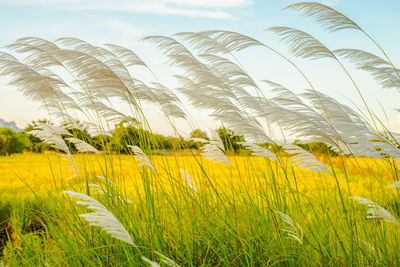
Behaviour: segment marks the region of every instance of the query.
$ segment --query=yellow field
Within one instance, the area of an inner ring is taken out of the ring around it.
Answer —
[[[261,187],[272,187],[274,183],[279,190],[286,191],[294,190],[304,196],[314,197],[337,190],[337,182],[335,178],[329,175],[300,169],[293,170],[284,163],[281,165],[290,169],[287,179],[276,161],[259,158],[244,156],[230,156],[231,166],[221,163],[213,163],[199,156],[179,155],[173,155],[165,156],[153,155],[151,159],[159,175],[150,175],[151,179],[155,179],[157,186],[170,189],[179,186],[185,186],[179,168],[184,169],[195,181],[200,191],[205,190],[211,190],[210,185],[227,196],[237,196],[241,194],[250,194]],[[98,180],[95,176],[104,176],[108,177],[125,190],[128,197],[134,197],[136,191],[141,190],[143,182],[140,173],[144,171],[151,173],[150,167],[138,166],[138,162],[130,155],[113,156],[107,155],[75,155],[74,157],[80,170],[81,178],[72,177],[73,173],[68,167],[69,163],[59,156],[54,154],[25,154],[6,157],[0,157],[0,188],[3,198],[28,198],[34,196],[32,190],[37,194],[42,195],[49,191],[69,189],[83,185],[86,181],[94,183]],[[380,190],[393,191],[386,186],[392,183],[390,169],[387,163],[379,160],[369,159],[353,159],[336,157],[331,159],[337,175],[341,190],[344,195],[369,197]],[[328,160],[322,157],[321,161],[329,167]],[[207,175],[203,175],[199,162]],[[346,166],[346,173],[342,167]],[[373,197],[380,197],[378,193]]]

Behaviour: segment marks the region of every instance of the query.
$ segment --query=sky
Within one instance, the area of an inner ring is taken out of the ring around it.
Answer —
[[[306,72],[317,89],[352,107],[361,105],[361,101],[350,81],[334,62],[326,59],[312,61],[291,57],[286,46],[279,42],[279,38],[265,29],[274,26],[285,26],[294,27],[310,33],[331,49],[346,48],[358,48],[379,54],[375,47],[359,32],[349,30],[333,33],[329,33],[313,23],[311,19],[303,18],[292,11],[282,10],[285,6],[296,1],[288,0],[115,0],[111,1],[101,0],[0,0],[0,47],[6,46],[21,37],[32,36],[53,40],[62,37],[76,37],[97,45],[112,43],[124,46],[133,50],[151,67],[165,85],[174,88],[177,84],[170,76],[175,73],[166,63],[166,58],[151,44],[139,40],[146,35],[170,35],[182,31],[223,30],[236,31],[253,37],[289,56]],[[360,25],[378,41],[388,53],[395,65],[400,66],[400,36],[397,29],[400,25],[400,1],[396,0],[379,1],[373,0],[321,0],[322,3],[327,4],[345,14]],[[237,56],[251,75],[257,80],[267,79],[283,84],[295,92],[300,93],[308,88],[303,79],[285,62],[269,51],[261,48],[255,48],[240,52]],[[382,106],[388,118],[387,124],[392,130],[400,132],[400,116],[396,109],[400,108],[399,93],[392,89],[384,89],[366,74],[353,68],[347,63],[351,72],[367,101],[376,113],[384,119]],[[14,88],[6,85],[6,80],[0,77],[0,118],[9,121],[15,121],[19,127],[24,128],[30,121],[47,117],[45,111],[40,109],[39,104],[26,99]],[[203,129],[211,129],[217,126],[204,112],[192,109],[188,104],[187,107],[199,127]],[[155,112],[150,119],[154,131],[166,134],[172,133],[164,119]],[[186,122],[177,122],[184,133],[191,130]],[[149,113],[153,112],[149,106]]]

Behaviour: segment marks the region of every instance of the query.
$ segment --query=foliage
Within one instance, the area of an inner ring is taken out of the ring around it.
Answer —
[[[220,127],[220,128],[216,130],[216,131],[224,146],[227,151],[232,151],[236,152],[240,150],[242,147],[239,143],[240,142],[244,142],[245,140],[243,135],[237,135],[231,130],[224,127]]]
[[[190,134],[190,138],[198,138],[202,139],[209,140],[209,139],[206,132],[205,132],[200,129],[194,129]],[[201,148],[202,144],[201,142],[197,142],[193,140],[189,140],[188,143],[188,147],[191,149],[197,149],[197,150]]]
[[[17,133],[12,130],[13,129],[7,128],[0,128],[0,155],[4,155],[8,156],[15,153],[22,153],[25,147],[25,137],[23,133],[17,132]]]

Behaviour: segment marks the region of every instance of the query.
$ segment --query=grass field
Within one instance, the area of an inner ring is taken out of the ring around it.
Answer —
[[[270,187],[273,182],[283,191],[294,188],[305,196],[313,197],[319,192],[329,192],[336,191],[338,182],[342,192],[347,195],[362,195],[366,197],[379,197],[379,191],[388,191],[387,186],[394,183],[393,176],[389,171],[391,167],[386,163],[377,159],[361,158],[356,160],[345,157],[332,157],[330,160],[337,174],[337,180],[329,175],[312,173],[298,169],[291,169],[288,179],[282,179],[282,173],[276,161],[255,157],[238,155],[229,157],[232,167],[225,164],[215,164],[204,159],[200,156],[182,155],[178,154],[166,156],[152,155],[152,163],[158,171],[158,184],[166,188],[172,185],[178,186],[184,182],[179,167],[189,172],[200,189],[209,190],[210,182],[221,191],[235,195],[239,193],[253,193],[260,188]],[[0,157],[0,188],[4,199],[9,193],[13,199],[16,193],[20,199],[35,197],[31,189],[37,194],[44,194],[57,190],[62,190],[85,181],[78,181],[72,177],[73,173],[66,162],[59,156],[55,154],[25,154],[8,157]],[[84,166],[85,173],[89,178],[91,182],[96,181],[96,176],[113,177],[113,182],[122,183],[127,193],[134,195],[137,189],[143,187],[140,170],[137,162],[132,155],[76,155],[76,160],[79,167]],[[330,164],[325,156],[320,157],[321,162]],[[202,168],[206,173],[210,181],[202,173]],[[278,181],[274,181],[274,177],[278,177]],[[111,167],[109,161],[114,162]]]
[[[312,20],[329,32],[353,31],[369,42],[378,55],[351,47],[332,50],[303,30],[281,26],[267,28],[280,38],[294,57],[313,60],[313,65],[297,66],[297,60],[273,47],[244,34],[225,30],[182,32],[169,36],[152,35],[141,38],[144,44],[155,47],[165,56],[174,83],[163,84],[165,73],[159,73],[128,48],[112,44],[97,46],[76,38],[59,38],[54,42],[34,37],[21,38],[0,50],[0,75],[27,98],[38,102],[48,113],[48,120],[34,122],[23,135],[6,129],[0,133],[0,155],[22,152],[25,146],[34,152],[53,150],[59,154],[28,154],[0,157],[0,266],[290,266],[399,266],[400,186],[400,135],[390,130],[390,120],[379,98],[373,107],[368,104],[361,84],[352,73],[360,70],[371,75],[377,87],[395,91],[400,89],[400,70],[373,36],[344,14],[320,2],[298,2],[284,8]],[[168,137],[155,133],[152,128],[153,113],[160,115],[168,130]],[[203,120],[194,117],[197,112],[222,126],[208,136],[199,126],[207,127]],[[347,79],[345,99],[349,105],[338,102],[327,92],[344,86],[343,78]],[[309,73],[310,67],[329,74],[329,86],[325,88]],[[268,68],[274,68],[274,56],[287,66],[275,82]],[[255,80],[246,65],[252,63],[266,75]],[[330,60],[342,73],[331,72],[320,59]],[[271,61],[258,57],[258,53],[272,56]],[[245,55],[247,49],[258,49]],[[179,129],[184,124],[189,130]]]
[[[322,174],[294,168],[286,162],[287,158],[281,155],[282,163],[273,160],[247,156],[229,156],[231,166],[221,163],[213,163],[197,155],[155,155],[150,158],[157,174],[146,166],[140,166],[132,155],[75,155],[75,161],[81,172],[81,178],[71,177],[73,173],[61,157],[54,154],[27,154],[0,158],[0,169],[3,218],[2,241],[6,240],[4,235],[8,234],[12,240],[5,242],[4,261],[12,265],[46,264],[51,266],[109,264],[115,266],[140,264],[140,254],[155,258],[151,251],[159,251],[185,265],[253,265],[283,263],[291,265],[336,263],[340,265],[351,260],[360,264],[384,264],[386,260],[391,262],[396,261],[398,230],[392,224],[366,219],[366,209],[347,198],[351,196],[361,196],[375,201],[399,217],[397,189],[386,187],[394,182],[390,171],[390,165],[384,161],[360,158],[356,161],[345,157],[320,158],[321,162],[331,162],[335,175]],[[137,249],[111,238],[97,228],[92,228],[77,215],[86,211],[67,199],[62,190],[85,192],[89,189],[88,193],[110,208],[125,226],[134,238]],[[300,241],[287,238],[286,225],[275,211],[280,211],[290,216],[303,230]],[[116,185],[103,184],[104,192],[99,195],[97,187],[86,188],[87,183],[105,183],[96,176],[108,176]],[[198,190],[198,194],[187,186],[179,168],[184,169],[193,178]]]

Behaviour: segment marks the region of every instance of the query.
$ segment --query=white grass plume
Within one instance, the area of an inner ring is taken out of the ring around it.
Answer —
[[[161,259],[162,262],[172,267],[178,267],[180,266],[171,259],[161,253],[160,253],[156,251],[153,252],[158,255]]]
[[[199,53],[209,53],[216,54],[221,52],[222,53],[230,53],[230,51],[226,49],[226,48],[222,46],[207,34],[207,32],[203,33],[204,32],[180,32],[173,35],[177,36],[182,39],[191,46],[191,48]]]
[[[173,261],[173,260],[160,253],[156,251],[153,252],[158,255],[161,259],[161,262],[169,266],[174,267],[179,267],[179,265]],[[151,260],[146,257],[142,256],[142,260],[146,262],[152,267],[160,267],[161,265],[156,262],[155,262]]]
[[[348,198],[354,199],[361,204],[362,204],[368,207],[367,213],[370,214],[366,217],[369,219],[378,219],[391,223],[398,225],[399,225],[399,223],[394,216],[378,204],[372,201],[362,197],[350,197]]]
[[[67,140],[73,143],[79,152],[83,153],[86,152],[90,152],[97,153],[98,155],[99,151],[96,148],[84,141],[76,138],[68,138],[65,140]]]
[[[228,52],[240,51],[247,48],[252,47],[259,46],[263,46],[265,45],[255,39],[245,35],[236,32],[220,30],[215,30],[211,31],[205,31],[200,33],[213,39],[217,43],[219,48],[223,48],[218,52],[224,53]]]
[[[134,146],[128,145],[132,150],[135,156],[135,159],[139,161],[140,163],[139,165],[147,166],[151,168],[154,172],[156,175],[157,173],[157,172],[153,166],[150,160],[147,156],[138,146]]]
[[[84,194],[76,192],[70,191],[65,191],[63,192],[73,198],[81,199],[76,203],[85,206],[89,209],[94,210],[94,212],[85,214],[78,215],[83,218],[87,221],[93,226],[98,226],[104,231],[109,234],[113,237],[123,241],[134,246],[136,246],[131,236],[130,235],[118,219],[104,206],[100,203],[94,199]]]
[[[376,55],[369,52],[357,49],[337,49],[332,52],[353,62],[356,66],[362,69],[363,67],[368,66],[378,67],[385,66],[391,66],[389,62],[383,59]]]
[[[247,138],[257,141],[264,142],[268,142],[272,143],[274,141],[266,134],[261,125],[254,116],[243,116],[237,111],[226,111],[210,115],[221,120],[223,123],[233,130],[236,134],[243,135]]]
[[[35,130],[30,131],[29,133],[40,139],[54,148],[60,150],[65,153],[67,154],[71,154],[71,153],[67,145],[61,135],[66,135],[71,136],[71,135],[68,131],[61,127],[56,126],[44,123],[38,123],[35,129]]]
[[[251,154],[258,157],[269,158],[273,159],[279,161],[281,160],[273,153],[269,150],[256,144],[248,142],[238,142],[238,144],[240,144],[245,147],[253,153]]]
[[[376,250],[372,244],[364,240],[360,239],[358,240],[365,245],[371,252],[375,252]]]
[[[290,156],[290,160],[292,164],[299,168],[305,168],[310,171],[313,171],[326,173],[332,175],[331,171],[321,162],[312,154],[305,150],[299,146],[291,144],[286,144],[282,146],[284,147],[283,148]]]
[[[321,3],[315,2],[299,2],[290,5],[284,8],[296,11],[301,12],[303,16],[308,17],[313,17],[316,22],[320,24],[326,29],[332,32],[345,29],[351,29],[362,30],[357,24],[346,16],[334,9],[328,6]]]
[[[198,193],[198,189],[194,181],[190,176],[184,169],[180,168],[180,172],[181,172],[186,181],[187,186],[195,192]]]
[[[288,44],[291,52],[296,56],[299,57],[315,59],[321,58],[328,57],[336,59],[336,56],[324,45],[318,40],[309,34],[303,31],[296,29],[288,27],[270,27],[269,30],[281,36],[281,40]]]
[[[389,187],[400,187],[400,181],[396,181],[396,182],[388,186]]]
[[[127,66],[130,66],[139,65],[147,67],[147,66],[141,58],[131,50],[121,46],[113,44],[105,44],[106,47],[120,59],[122,63],[123,63]]]
[[[44,123],[37,123],[35,130],[30,131],[29,133],[40,139],[54,148],[61,151],[66,154],[57,153],[66,160],[72,164],[68,167],[72,169],[74,176],[79,177],[79,170],[74,160],[71,152],[68,146],[61,135],[72,136],[67,130],[62,127],[57,126]]]
[[[104,182],[104,183],[109,185],[113,187],[117,187],[117,186],[110,178],[103,176],[95,176],[98,178]]]
[[[220,138],[218,137],[213,140],[205,140],[204,144],[205,143],[201,148],[202,152],[201,153],[205,158],[211,161],[216,162],[224,163],[228,165],[231,165],[230,161],[229,161],[224,152],[225,152],[224,146]],[[200,142],[204,142],[197,138],[196,140]]]
[[[286,238],[294,240],[300,243],[301,244],[303,244],[303,231],[299,224],[294,222],[291,217],[279,211],[273,211],[278,214],[282,220],[286,223],[287,226],[281,230],[285,232],[286,232],[288,236]]]
[[[148,263],[150,267],[161,267],[158,263],[151,260],[144,256],[141,257],[141,258],[144,262]]]
[[[356,67],[360,69],[368,72],[374,77],[377,82],[381,84],[383,88],[400,88],[400,78],[398,73],[400,73],[400,69],[395,68],[391,63],[384,59],[383,59],[376,55],[362,50],[354,49],[339,49],[332,52],[347,59],[354,63]]]

